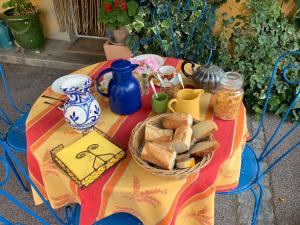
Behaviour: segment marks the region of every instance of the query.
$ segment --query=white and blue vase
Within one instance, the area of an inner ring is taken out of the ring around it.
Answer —
[[[61,86],[63,91],[68,97],[68,98],[64,105],[64,116],[67,123],[73,128],[80,131],[88,130],[96,124],[100,116],[101,110],[99,104],[96,99],[92,96],[90,92],[91,80],[89,77],[80,76],[76,77],[73,77],[66,80]]]

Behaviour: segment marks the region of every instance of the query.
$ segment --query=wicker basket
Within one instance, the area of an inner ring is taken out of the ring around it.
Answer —
[[[212,157],[213,153],[202,158],[196,165],[191,168],[181,169],[166,170],[155,166],[141,159],[140,156],[144,143],[145,128],[146,124],[150,124],[160,128],[162,128],[161,123],[161,119],[170,114],[163,114],[149,118],[144,121],[139,123],[135,127],[132,131],[129,142],[129,149],[131,153],[134,160],[143,168],[149,172],[153,174],[164,178],[173,179],[179,179],[187,177],[193,174],[198,172],[201,168],[205,167],[210,161]],[[212,140],[214,138],[210,137],[208,138]],[[193,123],[197,122],[195,119]]]

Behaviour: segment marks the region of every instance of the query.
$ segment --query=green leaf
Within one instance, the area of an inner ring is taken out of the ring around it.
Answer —
[[[170,28],[170,24],[169,20],[164,20],[161,25],[162,25],[163,28],[169,29]]]
[[[132,17],[136,15],[138,7],[138,4],[134,1],[129,1],[128,3],[127,1],[128,15]]]
[[[130,18],[126,12],[122,11],[123,12],[119,12],[117,15],[117,21],[122,25],[126,25],[130,23],[131,22]]]
[[[289,106],[287,104],[284,104],[280,105],[280,107],[276,110],[275,114],[277,115],[281,115],[281,114],[286,112],[287,111]]]
[[[271,111],[275,111],[279,106],[281,102],[280,101],[278,97],[270,97],[268,103],[270,105],[270,109]]]
[[[300,107],[300,98],[298,98],[293,108],[294,109],[299,109]]]
[[[144,24],[143,23],[139,21],[134,21],[136,22],[132,22],[134,23],[132,24],[135,30],[138,32],[144,27]]]
[[[9,7],[8,2],[6,2],[2,4],[2,8],[5,9],[7,9]]]

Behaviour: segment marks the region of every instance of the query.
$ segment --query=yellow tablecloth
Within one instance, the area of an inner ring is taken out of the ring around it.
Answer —
[[[215,98],[206,92],[201,98],[201,119],[212,119],[218,124],[219,130],[215,135],[221,146],[214,155],[211,162],[197,174],[181,180],[167,180],[150,174],[135,164],[129,152],[126,158],[119,164],[111,169],[89,187],[81,189],[53,162],[50,156],[50,150],[60,144],[69,145],[80,138],[81,134],[71,129],[65,122],[62,112],[53,106],[44,104],[44,99],[38,98],[32,108],[27,121],[27,135],[28,151],[27,155],[29,172],[31,177],[42,193],[49,201],[53,208],[58,208],[71,203],[77,203],[81,204],[80,224],[89,224],[115,212],[128,212],[136,216],[146,224],[190,224],[214,224],[214,197],[216,191],[233,189],[238,183],[241,161],[241,154],[247,137],[247,129],[245,108],[242,106],[238,117],[235,121],[224,121],[214,118],[212,112]],[[109,108],[107,99],[98,96],[102,110],[102,115],[97,127],[104,132],[120,145],[127,149],[129,135],[134,125],[151,115],[150,96],[143,96],[143,108],[138,112],[129,116],[122,116],[112,113]],[[94,79],[101,70],[110,66],[110,62],[103,62],[84,68],[75,72],[89,75]],[[166,58],[165,65],[174,65],[179,72],[182,61]],[[53,93],[49,87],[43,94],[63,99],[66,97]],[[40,199],[34,194],[35,204],[41,204]]]

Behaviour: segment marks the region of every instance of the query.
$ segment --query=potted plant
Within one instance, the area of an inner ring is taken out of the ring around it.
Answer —
[[[10,28],[17,43],[28,52],[40,52],[44,45],[44,37],[42,27],[39,18],[40,11],[38,7],[33,5],[29,0],[9,0],[2,4],[2,8],[7,9],[1,16],[1,17]]]
[[[126,25],[131,24],[135,16],[137,13],[138,5],[136,1],[132,0],[127,1],[125,0],[103,0],[103,7],[101,7],[99,17],[98,15],[98,20],[102,22],[107,26],[108,30],[112,32],[114,40],[110,41],[115,42],[123,44],[125,43],[129,33],[126,27]]]

